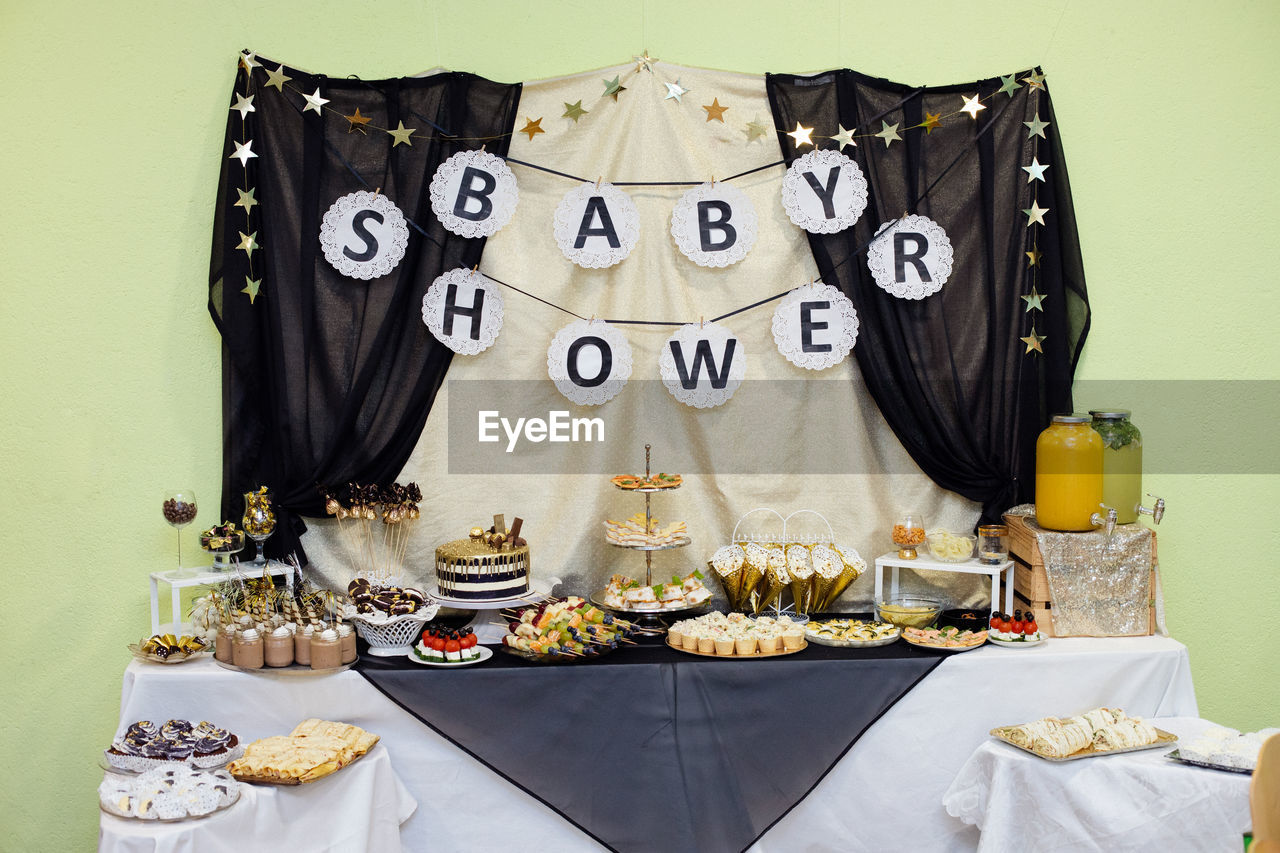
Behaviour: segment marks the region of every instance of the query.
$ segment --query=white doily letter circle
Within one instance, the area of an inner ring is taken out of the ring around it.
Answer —
[[[669,392],[680,402],[698,408],[712,408],[723,404],[731,398],[745,377],[746,353],[741,341],[728,328],[713,323],[684,325],[666,341],[659,358],[660,376]]]
[[[756,212],[748,197],[736,188],[723,183],[717,184],[704,183],[684,194],[674,207],[671,223],[671,233],[680,251],[698,265],[706,267],[725,267],[744,259],[756,241],[758,225]]]
[[[386,196],[359,190],[338,198],[324,215],[320,232],[320,241],[326,259],[343,275],[364,280],[380,277],[392,271],[402,259],[407,248],[408,230],[403,213]]]
[[[577,320],[560,329],[551,342],[547,354],[548,373],[559,391],[569,400],[580,405],[601,405],[616,396],[626,384],[631,374],[633,365],[631,348],[627,339],[619,330],[601,321]]]
[[[952,272],[953,250],[945,231],[935,222],[925,216],[909,215],[882,228],[873,239],[868,250],[867,262],[875,280],[882,289],[895,296],[908,299],[922,299],[940,290]]]
[[[774,313],[772,329],[775,342],[781,354],[796,366],[812,370],[822,370],[843,362],[852,349],[858,335],[859,321],[852,302],[835,287],[819,282],[796,288],[783,297]]]
[[[854,160],[833,149],[813,150],[794,161],[784,177],[782,188],[782,202],[789,217],[793,223],[811,233],[836,233],[854,225],[867,206],[867,182],[860,168]]]
[[[604,268],[615,265],[626,258],[636,245],[639,235],[639,218],[637,208],[628,195],[610,184],[585,183],[567,193],[558,205],[554,215],[554,233],[556,241],[564,255],[572,262],[584,268]]]
[[[462,151],[448,158],[437,168],[430,185],[431,208],[445,229],[464,237],[487,237],[495,233],[510,221],[518,203],[518,190],[515,176],[503,160],[484,151]]]
[[[504,312],[501,294],[497,286],[482,274],[463,268],[456,268],[437,277],[424,295],[422,311],[423,320],[433,336],[456,353],[467,355],[475,355],[490,347],[496,339],[502,327]]]

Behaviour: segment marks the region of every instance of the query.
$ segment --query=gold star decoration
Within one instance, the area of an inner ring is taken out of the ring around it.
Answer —
[[[257,231],[250,235],[243,232],[239,232],[241,239],[240,243],[236,247],[237,250],[243,249],[247,255],[251,256],[253,251],[261,247],[256,241]]]
[[[793,138],[795,147],[798,148],[802,145],[813,145],[811,135],[814,129],[810,127],[804,127],[798,120],[795,130],[786,134]]]
[[[526,123],[525,127],[521,128],[518,132],[527,134],[530,141],[538,134],[546,132],[540,127],[541,117],[536,120],[531,119],[526,116]]]
[[[767,136],[769,132],[770,128],[759,120],[758,114],[753,121],[746,124],[744,130],[747,137],[747,142],[750,143]]]
[[[582,107],[582,99],[573,104],[564,101],[565,110],[561,117],[572,119],[576,125],[581,116],[590,112]]]
[[[1027,83],[1030,87],[1043,89],[1045,76],[1033,70],[1027,77],[1023,78],[1023,82]]]
[[[1036,310],[1043,312],[1042,303],[1045,297],[1044,295],[1038,293],[1037,289],[1033,285],[1033,289],[1030,294],[1020,296],[1026,303],[1026,308],[1024,313]]]
[[[248,294],[252,306],[259,293],[261,286],[261,279],[256,280],[246,277],[246,286],[240,292]]]
[[[1044,182],[1044,172],[1049,168],[1049,164],[1038,164],[1038,157],[1033,157],[1033,164],[1021,168],[1028,173],[1027,183],[1034,181]]]
[[[322,97],[318,86],[314,93],[310,95],[303,94],[307,103],[303,111],[304,113],[309,110],[314,110],[317,114],[322,115],[322,106],[330,101]]]
[[[970,114],[972,118],[976,121],[978,112],[986,108],[982,103],[981,105],[978,94],[971,97],[963,96],[964,105],[959,111]]]
[[[633,60],[637,63],[635,69],[637,73],[643,70],[653,73],[652,64],[659,60],[655,57],[651,57],[648,53],[646,49],[642,55],[637,56],[633,56]]]
[[[679,103],[682,103],[681,97],[689,92],[690,90],[681,86],[678,79],[673,83],[667,82],[663,84],[666,86],[667,92],[663,100],[674,99]]]
[[[934,114],[926,111],[924,121],[922,121],[920,126],[926,129],[926,134],[931,134],[933,129],[940,127],[940,120],[941,114]]]
[[[253,68],[260,67],[260,63],[256,61],[255,54],[251,51],[247,51],[241,54],[239,61],[239,67],[243,68],[247,74],[251,74]]]
[[[884,140],[886,148],[890,147],[892,141],[902,141],[902,137],[898,133],[899,127],[899,123],[895,123],[891,126],[886,122],[882,120],[882,130],[874,135]]]
[[[1000,77],[1002,85],[998,91],[1005,93],[1011,98],[1014,97],[1015,92],[1022,86],[1016,81],[1016,74]]]
[[[267,76],[267,80],[265,85],[268,87],[275,86],[281,93],[283,90],[283,85],[293,79],[284,74],[284,66],[281,64],[274,72],[266,68]]]
[[[1029,335],[1019,339],[1027,345],[1024,354],[1029,354],[1033,351],[1043,354],[1043,350],[1041,345],[1047,336],[1038,335],[1033,327]]]
[[[403,143],[407,145],[412,146],[411,136],[416,132],[416,128],[405,128],[402,121],[398,121],[398,127],[394,130],[385,131],[393,137],[393,148]]]
[[[1042,256],[1037,247],[1032,249],[1032,250],[1025,253],[1028,258],[1028,265],[1031,267],[1039,267]]]
[[[605,88],[604,93],[602,97],[610,96],[617,102],[619,94],[627,89],[620,84],[620,75],[610,80],[606,80],[602,81]]]
[[[237,189],[239,200],[232,206],[239,206],[245,208],[246,213],[251,213],[251,208],[258,203],[255,197],[256,187],[248,190]]]
[[[1042,121],[1037,112],[1034,118],[1031,122],[1024,122],[1024,126],[1028,127],[1028,139],[1038,135],[1041,138],[1047,138],[1044,133],[1044,128],[1050,127],[1051,123]]]
[[[706,122],[714,120],[724,123],[723,114],[728,108],[718,104],[718,98],[716,98],[711,105],[703,105],[702,107],[707,113]]]
[[[359,107],[357,107],[353,115],[345,115],[343,116],[349,123],[348,133],[358,129],[360,132],[365,133],[365,125],[369,124],[372,118],[361,115]]]
[[[244,143],[235,142],[235,149],[228,159],[237,159],[241,160],[243,166],[247,167],[247,160],[259,156],[250,149],[254,141],[250,140]]]
[[[242,121],[246,118],[248,113],[256,111],[256,109],[253,105],[253,95],[246,97],[240,93],[236,93],[237,102],[230,107],[230,111],[239,111],[241,115]]]
[[[1033,224],[1045,225],[1044,214],[1049,212],[1050,208],[1040,208],[1037,200],[1033,200],[1032,207],[1021,211],[1028,216],[1028,221],[1027,226],[1029,227]]]
[[[853,136],[853,130],[844,128],[842,124],[838,124],[839,129],[837,135],[826,137],[833,140],[838,143],[837,150],[841,150],[847,146],[857,147],[857,143]]]

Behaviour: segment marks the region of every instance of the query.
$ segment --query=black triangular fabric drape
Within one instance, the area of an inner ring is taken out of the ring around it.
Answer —
[[[448,234],[430,211],[429,185],[437,165],[457,151],[482,147],[500,156],[507,152],[521,88],[458,72],[378,81],[330,78],[281,67],[278,73],[290,79],[273,86],[267,72],[277,63],[252,57],[238,70],[223,152],[210,268],[209,309],[223,339],[223,449],[222,518],[240,520],[244,492],[259,485],[269,485],[279,521],[265,551],[277,557],[301,551],[302,516],[325,514],[317,485],[339,485],[348,481],[387,482],[397,477],[419,437],[453,354],[433,338],[421,320],[421,298],[436,276],[449,269],[479,263],[484,241]],[[342,275],[328,263],[318,242],[322,216],[339,197],[358,190],[380,191],[429,236],[411,227],[407,252],[393,272],[367,282]],[[323,114],[304,109],[313,91],[328,100]],[[402,127],[416,131],[400,145],[386,130]],[[248,142],[253,158],[231,159]],[[347,121],[358,113],[368,124]]]
[[[822,280],[839,288],[853,300],[861,323],[855,353],[865,382],[891,428],[920,468],[940,486],[983,504],[982,520],[993,521],[1011,505],[1034,500],[1034,441],[1052,413],[1070,411],[1072,377],[1089,327],[1089,308],[1065,162],[1047,87],[1023,83],[1010,98],[997,79],[949,87],[912,88],[844,69],[811,76],[768,74],[767,88],[776,126],[786,131],[798,123],[815,127],[815,141],[849,127],[859,134],[881,132],[884,122],[897,125],[903,141],[864,139],[846,151],[867,175],[869,207],[854,227],[833,235],[808,234]],[[906,212],[928,216],[944,228],[954,248],[953,272],[941,291],[920,301],[896,298],[878,287],[866,264],[864,249],[880,227]],[[957,113],[966,95],[986,98],[976,121]],[[1033,197],[1047,212],[1044,225],[1027,226]],[[1048,167],[1044,182],[1028,182],[1033,157]],[[918,127],[928,114],[951,117],[930,132]],[[1044,353],[1028,352],[1023,339],[1034,327]],[[1024,297],[1034,286],[1044,297],[1041,310],[1032,310]],[[788,163],[800,155],[790,137],[780,136]],[[1032,133],[1036,116],[1047,124],[1043,138]],[[1026,252],[1039,251],[1039,265],[1033,267]]]

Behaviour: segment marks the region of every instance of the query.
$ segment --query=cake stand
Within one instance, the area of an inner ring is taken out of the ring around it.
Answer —
[[[545,579],[531,580],[529,592],[500,599],[476,600],[454,598],[440,593],[437,585],[429,591],[430,598],[442,606],[463,610],[476,611],[475,615],[464,627],[472,629],[480,644],[502,644],[502,639],[509,631],[507,625],[510,620],[501,615],[502,609],[536,604],[550,597],[554,588],[562,581],[557,576]]]

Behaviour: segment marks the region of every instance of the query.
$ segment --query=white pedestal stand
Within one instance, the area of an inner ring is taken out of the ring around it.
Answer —
[[[883,602],[883,568],[892,569],[890,595],[898,594],[900,568],[991,575],[991,609],[995,610],[1000,599],[999,592],[1001,575],[1004,575],[1005,586],[1004,611],[1012,614],[1013,608],[1014,580],[1013,576],[1014,564],[1010,559],[998,565],[986,565],[973,558],[963,562],[945,562],[919,557],[912,559],[899,558],[897,551],[892,551],[875,559],[875,603]]]
[[[240,570],[213,570],[206,567],[197,570],[195,575],[174,577],[172,570],[150,573],[150,611],[153,634],[160,634],[162,627],[177,635],[183,633],[184,622],[182,612],[180,590],[185,587],[215,585],[237,577],[261,577],[263,567],[258,566],[249,571],[243,570],[250,564],[241,564]],[[165,625],[160,625],[158,585],[162,582],[168,584],[170,588],[172,622]],[[293,575],[291,566],[277,561],[268,561],[265,571],[274,576],[286,576],[287,588],[292,591]]]

